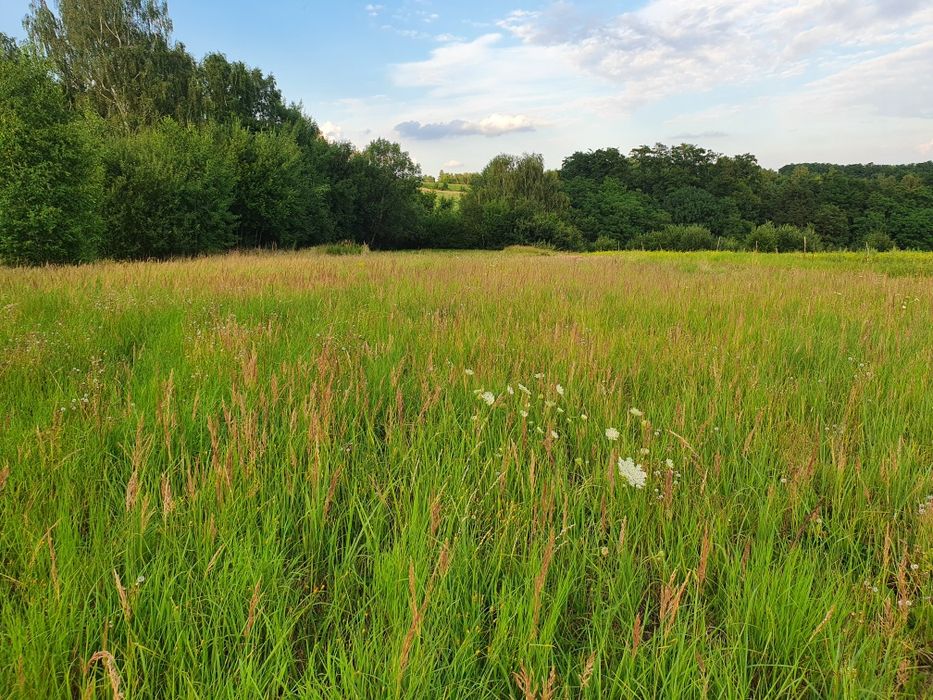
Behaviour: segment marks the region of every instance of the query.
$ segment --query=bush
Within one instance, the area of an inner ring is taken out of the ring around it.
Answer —
[[[617,239],[604,235],[599,235],[596,239],[593,245],[593,250],[598,251],[604,251],[619,250],[620,246]]]
[[[428,247],[451,249],[461,249],[474,247],[476,242],[463,217],[453,199],[438,197],[436,201],[432,201],[426,209],[422,223],[422,229],[424,245]]]
[[[228,249],[235,246],[237,218],[230,209],[235,200],[237,181],[233,160],[218,128],[207,126],[198,128],[181,126],[169,118],[153,127],[133,135],[116,139],[105,154],[108,187],[105,206],[106,240],[105,254],[118,258],[163,258],[175,255],[191,255]]]
[[[894,241],[886,233],[879,231],[875,231],[868,234],[865,239],[865,246],[868,248],[877,252],[886,252],[891,251],[894,247]]]
[[[681,252],[716,249],[717,245],[716,239],[706,226],[695,225],[668,225],[663,230],[650,232],[637,236],[631,240],[628,247],[632,249],[653,250],[682,251]]]
[[[239,126],[230,126],[226,134],[236,178],[235,194],[231,209],[237,218],[237,245],[258,247],[279,246],[293,248],[319,242],[324,239],[320,231],[316,231],[310,212],[324,207],[321,193],[315,190],[310,178],[306,177],[302,152],[292,134],[287,131],[252,133]]]
[[[777,226],[770,221],[755,228],[746,239],[746,249],[762,252],[793,252],[797,251],[816,252],[822,250],[822,242],[819,236],[812,227],[801,228],[790,224],[782,224]]]
[[[541,244],[552,246],[556,249],[576,251],[583,250],[586,246],[581,232],[575,227],[553,213],[537,212],[528,217],[519,219],[516,228],[519,237],[523,243],[536,245]]]
[[[102,189],[101,171],[89,123],[69,110],[64,94],[51,77],[45,65],[28,56],[11,52],[10,57],[0,58],[0,259],[11,264],[77,263],[94,259],[101,230],[99,205]]]

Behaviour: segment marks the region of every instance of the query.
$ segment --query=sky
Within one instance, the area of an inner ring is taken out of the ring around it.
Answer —
[[[576,151],[613,146],[625,152],[641,144],[690,142],[725,154],[754,153],[763,165],[775,168],[790,162],[913,162],[933,159],[933,0],[601,0],[376,0],[367,3],[354,0],[168,0],[176,38],[198,57],[215,50],[274,74],[287,99],[301,102],[329,138],[349,140],[361,147],[379,136],[399,141],[426,173],[476,171],[498,153],[541,152],[548,167],[559,167],[563,158]],[[0,0],[0,31],[20,36],[28,0]]]

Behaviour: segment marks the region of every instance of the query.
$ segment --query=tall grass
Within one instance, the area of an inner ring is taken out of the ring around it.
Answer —
[[[157,264],[116,264],[0,272],[0,695],[13,698],[110,697],[923,697],[933,689],[933,471],[933,286],[928,258],[917,256],[611,255],[373,254],[363,257],[279,252]],[[633,488],[618,464],[629,457],[648,474],[644,488]]]

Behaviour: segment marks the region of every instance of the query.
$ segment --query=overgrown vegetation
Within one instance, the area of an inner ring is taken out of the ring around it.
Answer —
[[[933,249],[933,162],[895,166],[810,164],[774,172],[760,167],[753,155],[723,156],[692,145],[639,147],[624,155],[613,147],[569,156],[558,171],[547,171],[540,155],[496,156],[482,172],[425,176],[400,145],[381,139],[359,149],[347,143],[327,143],[310,117],[284,99],[273,76],[214,52],[197,61],[174,38],[166,4],[152,0],[59,0],[50,4],[34,1],[25,24],[31,41],[23,47],[0,34],[0,260],[15,265],[90,261],[96,258],[167,258],[243,248],[298,248],[347,239],[376,248],[487,248],[539,244],[567,250],[672,249],[758,250]]]
[[[164,263],[111,263],[43,270],[0,269],[0,696],[6,698],[115,697],[533,697],[680,697],[930,697],[933,596],[933,294],[931,256],[915,254],[689,254],[541,255],[513,248],[510,253],[324,255],[316,252],[249,254]]]

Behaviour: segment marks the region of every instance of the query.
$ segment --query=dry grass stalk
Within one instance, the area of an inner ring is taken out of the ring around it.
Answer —
[[[126,488],[125,507],[127,513],[135,507],[138,495],[139,483],[139,470],[134,468]]]
[[[548,677],[541,688],[539,696],[537,686],[524,664],[521,664],[519,672],[513,672],[513,676],[524,700],[553,700],[555,695],[557,682],[556,669],[552,666]]]
[[[161,479],[161,492],[163,516],[165,522],[174,510],[175,506],[175,502],[172,495],[171,483],[167,473],[163,473]]]
[[[59,573],[58,575],[57,559],[51,535],[51,527],[46,534],[46,538],[50,557],[50,570],[53,586],[55,592],[56,600],[60,600],[61,595]]]
[[[580,683],[581,689],[586,689],[588,686],[591,680],[594,668],[596,656],[596,652],[594,650],[589,656],[584,666],[580,679]]]
[[[811,634],[808,640],[808,643],[813,641],[825,627],[828,624],[834,613],[836,606],[834,603],[829,609],[822,620]]]
[[[129,597],[119,575],[115,568],[113,571],[113,575],[121,606],[126,622],[130,622],[132,617],[132,612]]]
[[[399,684],[408,665],[411,649],[415,640],[420,633],[421,626],[435,587],[438,581],[445,576],[449,566],[449,543],[445,540],[420,604],[417,597],[416,580],[413,560],[410,561],[409,570],[409,585],[410,605],[412,613],[412,621],[404,639],[400,655],[399,668]]]
[[[681,603],[682,597],[687,585],[687,578],[678,586],[674,584],[676,572],[672,572],[668,582],[662,584],[660,601],[659,618],[662,629],[667,632],[674,623]]]
[[[712,542],[708,525],[704,530],[703,536],[701,541],[700,556],[699,562],[696,570],[697,586],[698,592],[702,592],[707,573],[709,555],[711,550]]]
[[[121,692],[121,679],[113,655],[107,651],[98,651],[93,654],[88,663],[86,669],[88,673],[95,662],[102,661],[107,672],[111,687],[113,696],[113,700],[122,700],[123,696]]]
[[[243,637],[248,638],[255,623],[260,597],[261,577],[255,584],[249,606],[249,609],[247,621],[243,631]]]
[[[323,507],[323,520],[326,521],[330,507],[332,503],[339,480],[346,463],[344,461],[335,469],[331,476],[328,491],[326,495]]]
[[[533,619],[531,635],[532,640],[537,639],[541,602],[541,596],[546,580],[547,574],[553,558],[555,539],[555,531],[551,529],[549,537],[544,553],[539,571],[534,583],[533,610]]]
[[[7,463],[0,472],[0,492],[2,492],[7,482],[10,472],[10,468]]]
[[[632,638],[632,648],[631,653],[633,657],[635,657],[642,640],[643,632],[643,628],[641,614],[637,613],[633,623]]]

